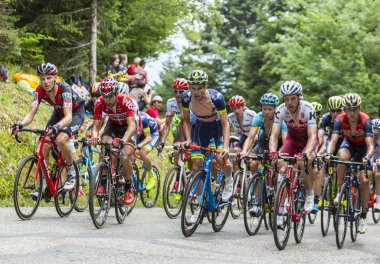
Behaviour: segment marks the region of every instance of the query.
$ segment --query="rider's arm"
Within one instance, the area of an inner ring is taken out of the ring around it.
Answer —
[[[136,125],[135,116],[133,115],[134,116],[127,117],[127,130],[122,139],[123,142],[125,143],[129,141],[134,135],[136,132]]]
[[[144,140],[142,141],[138,144],[140,147],[141,148],[147,144],[150,143],[151,139],[150,127],[149,129],[149,127],[144,129],[143,130],[144,136]]]
[[[31,106],[28,113],[25,116],[21,122],[22,125],[25,126],[29,125],[33,120],[36,113],[38,109],[38,106]]]
[[[251,127],[250,130],[249,134],[244,143],[242,153],[248,153],[248,151],[252,148],[258,129],[257,127]]]
[[[269,151],[272,152],[277,152],[278,146],[278,138],[280,134],[281,130],[281,123],[276,123],[276,120],[274,124],[273,124],[271,133],[269,141]]]
[[[370,119],[368,118],[364,124],[365,140],[367,148],[367,150],[365,158],[366,158],[370,159],[373,155],[374,151],[374,141],[372,128],[372,124]]]
[[[318,153],[321,154],[325,152],[326,148],[326,146],[327,136],[323,136],[322,139],[322,144],[320,146]]]
[[[319,129],[318,132],[318,148],[319,150],[322,146],[323,148],[324,137],[325,133],[324,129]]]
[[[104,121],[102,108],[103,108],[104,102],[103,98],[98,98],[95,102],[94,108],[94,112],[93,119],[94,117],[92,132],[92,136],[93,138],[97,138],[99,136],[99,132],[102,122],[103,121]],[[103,122],[106,123],[108,122]]]
[[[331,136],[331,138],[328,146],[327,149],[326,153],[328,154],[332,154],[334,151],[339,138],[339,134],[340,134],[342,129],[342,125],[340,121],[337,118],[334,122],[333,129]]]
[[[183,112],[183,125],[185,137],[186,142],[187,141],[191,141],[190,130],[191,132],[190,117],[190,113],[189,109],[185,109],[184,107]]]
[[[165,120],[165,125],[163,129],[163,132],[162,137],[160,141],[161,143],[165,143],[166,140],[169,133],[172,120],[173,117],[171,116],[166,115]]]
[[[317,144],[317,137],[318,131],[317,133],[317,128],[316,124],[314,125],[312,125],[308,126],[307,131],[308,136],[308,140],[305,149],[305,153],[307,153],[309,159],[312,152],[315,148]]]
[[[230,132],[230,128],[228,123],[227,116],[226,112],[222,113],[222,115],[219,111],[220,115],[220,118],[222,127],[223,143],[224,146],[223,147],[224,150],[229,151]]]
[[[103,118],[102,121],[102,125],[99,131],[99,132],[100,135],[101,137],[104,132],[104,130],[106,126],[109,119],[109,116],[105,116],[104,120]]]
[[[56,124],[54,125],[60,125],[61,128],[65,128],[66,127],[72,123],[72,107],[64,107],[63,110],[64,114],[64,118],[63,118]]]

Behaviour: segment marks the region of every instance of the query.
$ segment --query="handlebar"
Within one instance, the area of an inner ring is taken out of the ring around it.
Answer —
[[[34,129],[19,129],[18,133],[19,132],[29,132],[37,134],[41,136],[43,136],[47,134],[46,130]],[[15,134],[15,140],[19,143],[23,142],[19,139],[19,138],[17,134]]]

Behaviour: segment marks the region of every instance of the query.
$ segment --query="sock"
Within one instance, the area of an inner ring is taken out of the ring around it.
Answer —
[[[319,203],[320,198],[317,194],[317,196],[314,196],[314,203],[317,204]]]
[[[225,180],[225,182],[228,182],[233,181],[232,174],[231,175],[226,177]]]
[[[363,219],[366,219],[367,211],[368,213],[368,208],[364,209],[362,209],[361,216],[359,216]]]
[[[125,184],[126,188],[127,189],[131,189],[132,180],[126,180],[126,186]]]
[[[278,181],[277,179],[278,183],[281,183],[285,177],[285,175],[280,173],[278,175]]]
[[[376,195],[376,203],[380,203],[380,195]]]
[[[314,196],[314,190],[312,189],[306,189],[306,196]]]

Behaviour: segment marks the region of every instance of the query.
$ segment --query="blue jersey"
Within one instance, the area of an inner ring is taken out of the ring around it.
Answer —
[[[262,113],[263,112],[259,112],[252,121],[251,126],[252,127],[256,128],[258,131],[258,138],[260,139],[264,137],[265,137],[264,124],[264,117]],[[283,120],[281,123],[281,133],[283,133],[287,132],[287,127],[285,122]]]
[[[149,130],[151,134],[154,134],[154,132],[158,132],[158,126],[156,120],[152,118],[152,117],[147,114],[143,112],[139,112],[140,117],[141,119],[143,132],[148,132]]]
[[[194,109],[192,109],[191,104],[192,95],[190,91],[185,91],[182,95],[182,105],[185,111],[186,110],[191,110],[194,114],[196,116],[199,118],[209,118],[218,114],[222,114],[227,113],[224,97],[221,93],[214,89],[207,89],[208,93],[210,94],[212,106],[212,115],[208,116],[201,116],[196,114],[197,111],[194,111]]]

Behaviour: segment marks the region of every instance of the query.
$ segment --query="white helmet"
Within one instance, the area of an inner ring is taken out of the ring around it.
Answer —
[[[123,94],[127,94],[128,96],[129,92],[129,88],[127,84],[128,83],[123,82],[119,82],[119,92]]]
[[[301,95],[302,93],[302,86],[299,82],[295,81],[286,81],[281,85],[280,90],[281,94],[283,97],[287,95],[293,95],[293,94],[297,95]]]

